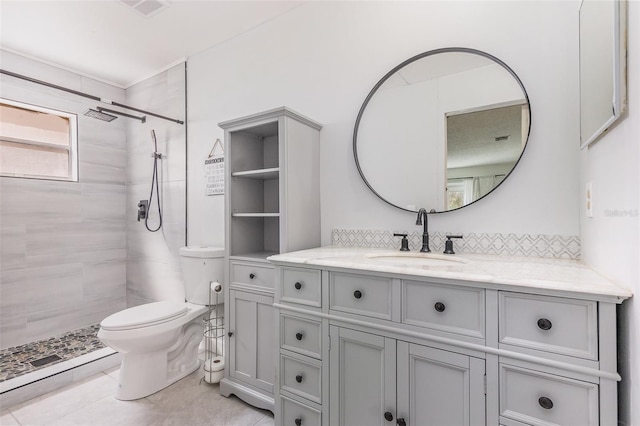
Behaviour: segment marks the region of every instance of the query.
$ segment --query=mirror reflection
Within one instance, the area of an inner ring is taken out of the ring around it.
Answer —
[[[354,153],[359,171],[365,182],[374,193],[388,203],[404,210],[415,211],[422,207],[439,212],[460,208],[481,198],[497,187],[516,166],[528,139],[530,114],[527,95],[517,76],[504,63],[489,55],[472,49],[452,48],[428,52],[410,59],[392,70],[374,87],[361,108],[354,133]]]
[[[579,42],[580,64],[580,121],[581,147],[584,148],[596,140],[618,120],[626,109],[626,3],[619,1],[590,1],[582,1],[579,14],[580,33]]]

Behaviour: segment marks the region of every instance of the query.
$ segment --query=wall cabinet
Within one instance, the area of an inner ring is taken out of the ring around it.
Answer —
[[[273,303],[274,285],[274,267],[265,259],[270,255],[317,246],[320,242],[319,167],[319,124],[286,108],[280,108],[218,124],[225,130],[225,244],[227,252],[225,305],[226,329],[226,363],[225,376],[220,384],[220,392],[226,396],[233,394],[251,404],[264,409],[274,410],[274,394],[273,389],[278,360],[273,349],[275,330]]]
[[[608,425],[617,423],[617,382],[620,378],[616,371],[615,314],[616,299],[581,293],[572,298],[567,292],[557,295],[531,287],[517,291],[477,282],[458,281],[353,269],[353,260],[348,258],[343,266],[313,265],[305,251],[304,260],[296,263],[291,255],[276,256],[274,308],[277,314],[278,371],[275,384],[276,424],[415,426],[444,425]]]

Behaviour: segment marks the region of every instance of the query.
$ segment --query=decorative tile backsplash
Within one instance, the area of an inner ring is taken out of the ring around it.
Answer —
[[[576,260],[580,259],[581,246],[579,236],[523,234],[453,233],[434,232],[430,234],[430,249],[435,253],[444,251],[446,235],[463,235],[463,239],[454,239],[454,249],[456,253],[470,253],[537,257],[571,259]],[[410,249],[417,252],[422,246],[422,233],[417,231],[358,230],[348,229],[332,229],[332,245],[343,247],[362,247],[399,249],[401,237],[394,237],[393,233],[407,233]]]

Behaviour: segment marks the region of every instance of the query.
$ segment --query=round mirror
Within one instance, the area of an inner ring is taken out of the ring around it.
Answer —
[[[530,126],[530,112],[528,96],[522,82],[508,66],[498,59],[484,52],[466,48],[444,48],[423,53],[405,61],[386,74],[375,86],[364,101],[356,121],[353,139],[354,157],[360,174],[367,186],[382,200],[402,210],[415,211],[424,207],[430,212],[440,212],[458,209],[479,200],[500,185],[516,166],[527,143]]]

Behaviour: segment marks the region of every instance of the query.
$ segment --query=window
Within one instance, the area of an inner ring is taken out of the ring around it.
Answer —
[[[0,99],[0,175],[5,176],[44,179],[78,181],[77,160],[77,115],[3,99]]]
[[[447,201],[448,209],[450,210],[462,207],[472,202],[473,202],[473,179],[467,178],[460,178],[458,179],[449,179],[447,183]]]

